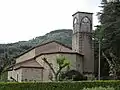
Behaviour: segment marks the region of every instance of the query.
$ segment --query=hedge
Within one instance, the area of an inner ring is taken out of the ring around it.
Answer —
[[[112,87],[116,90],[120,90],[120,81],[84,81],[82,82],[47,82],[31,83],[0,83],[0,90],[83,90],[81,89],[86,88],[101,87]]]

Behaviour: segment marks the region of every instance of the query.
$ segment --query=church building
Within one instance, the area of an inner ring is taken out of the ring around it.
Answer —
[[[19,82],[28,81],[50,81],[50,77],[49,79],[50,73],[50,68],[42,59],[42,58],[46,58],[53,67],[53,68],[57,70],[58,66],[56,60],[57,57],[63,56],[69,60],[70,64],[70,70],[74,70],[78,71],[89,78],[94,76],[94,47],[92,39],[92,13],[84,12],[77,12],[71,16],[73,16],[73,30],[72,43],[72,47],[69,47],[65,45],[62,43],[55,41],[51,41],[34,47],[27,51],[16,57],[16,62],[12,69],[9,71],[8,72],[8,80],[12,80],[11,78]]]

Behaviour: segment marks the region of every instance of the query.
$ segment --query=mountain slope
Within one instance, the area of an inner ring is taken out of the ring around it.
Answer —
[[[55,40],[60,42],[69,46],[71,46],[72,40],[72,30],[70,29],[63,29],[59,30],[51,31],[51,32],[44,35],[45,36],[40,36],[28,41],[20,41],[15,43],[5,44],[0,44],[0,59],[4,58],[5,54],[7,54],[10,59],[11,59],[16,56],[25,51],[39,44],[45,43],[46,42]]]

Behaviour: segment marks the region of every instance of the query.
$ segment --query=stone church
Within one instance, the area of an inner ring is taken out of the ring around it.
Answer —
[[[69,47],[61,43],[56,41],[52,41],[36,46],[16,57],[16,63],[11,70],[8,71],[8,80],[12,80],[11,77],[15,79],[15,80],[19,82],[26,81],[50,81],[49,75],[50,73],[50,67],[41,59],[45,57],[53,67],[56,71],[58,67],[56,60],[57,57],[62,56],[63,56],[69,60],[70,64],[70,69],[79,71],[80,73],[88,77],[93,77],[94,75],[94,50],[92,38],[92,13],[84,12],[77,12],[71,16],[73,16],[73,30],[72,43],[72,47]]]

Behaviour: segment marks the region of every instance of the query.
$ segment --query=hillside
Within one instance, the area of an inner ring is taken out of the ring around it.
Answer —
[[[35,38],[28,41],[20,41],[15,43],[5,44],[0,44],[0,59],[4,58],[5,54],[7,54],[10,59],[11,59],[16,56],[25,51],[39,44],[41,44],[49,41],[56,40],[60,42],[69,46],[71,46],[72,40],[72,30],[70,29],[63,29],[59,30],[51,31],[51,32],[44,35],[45,36],[40,36]]]

